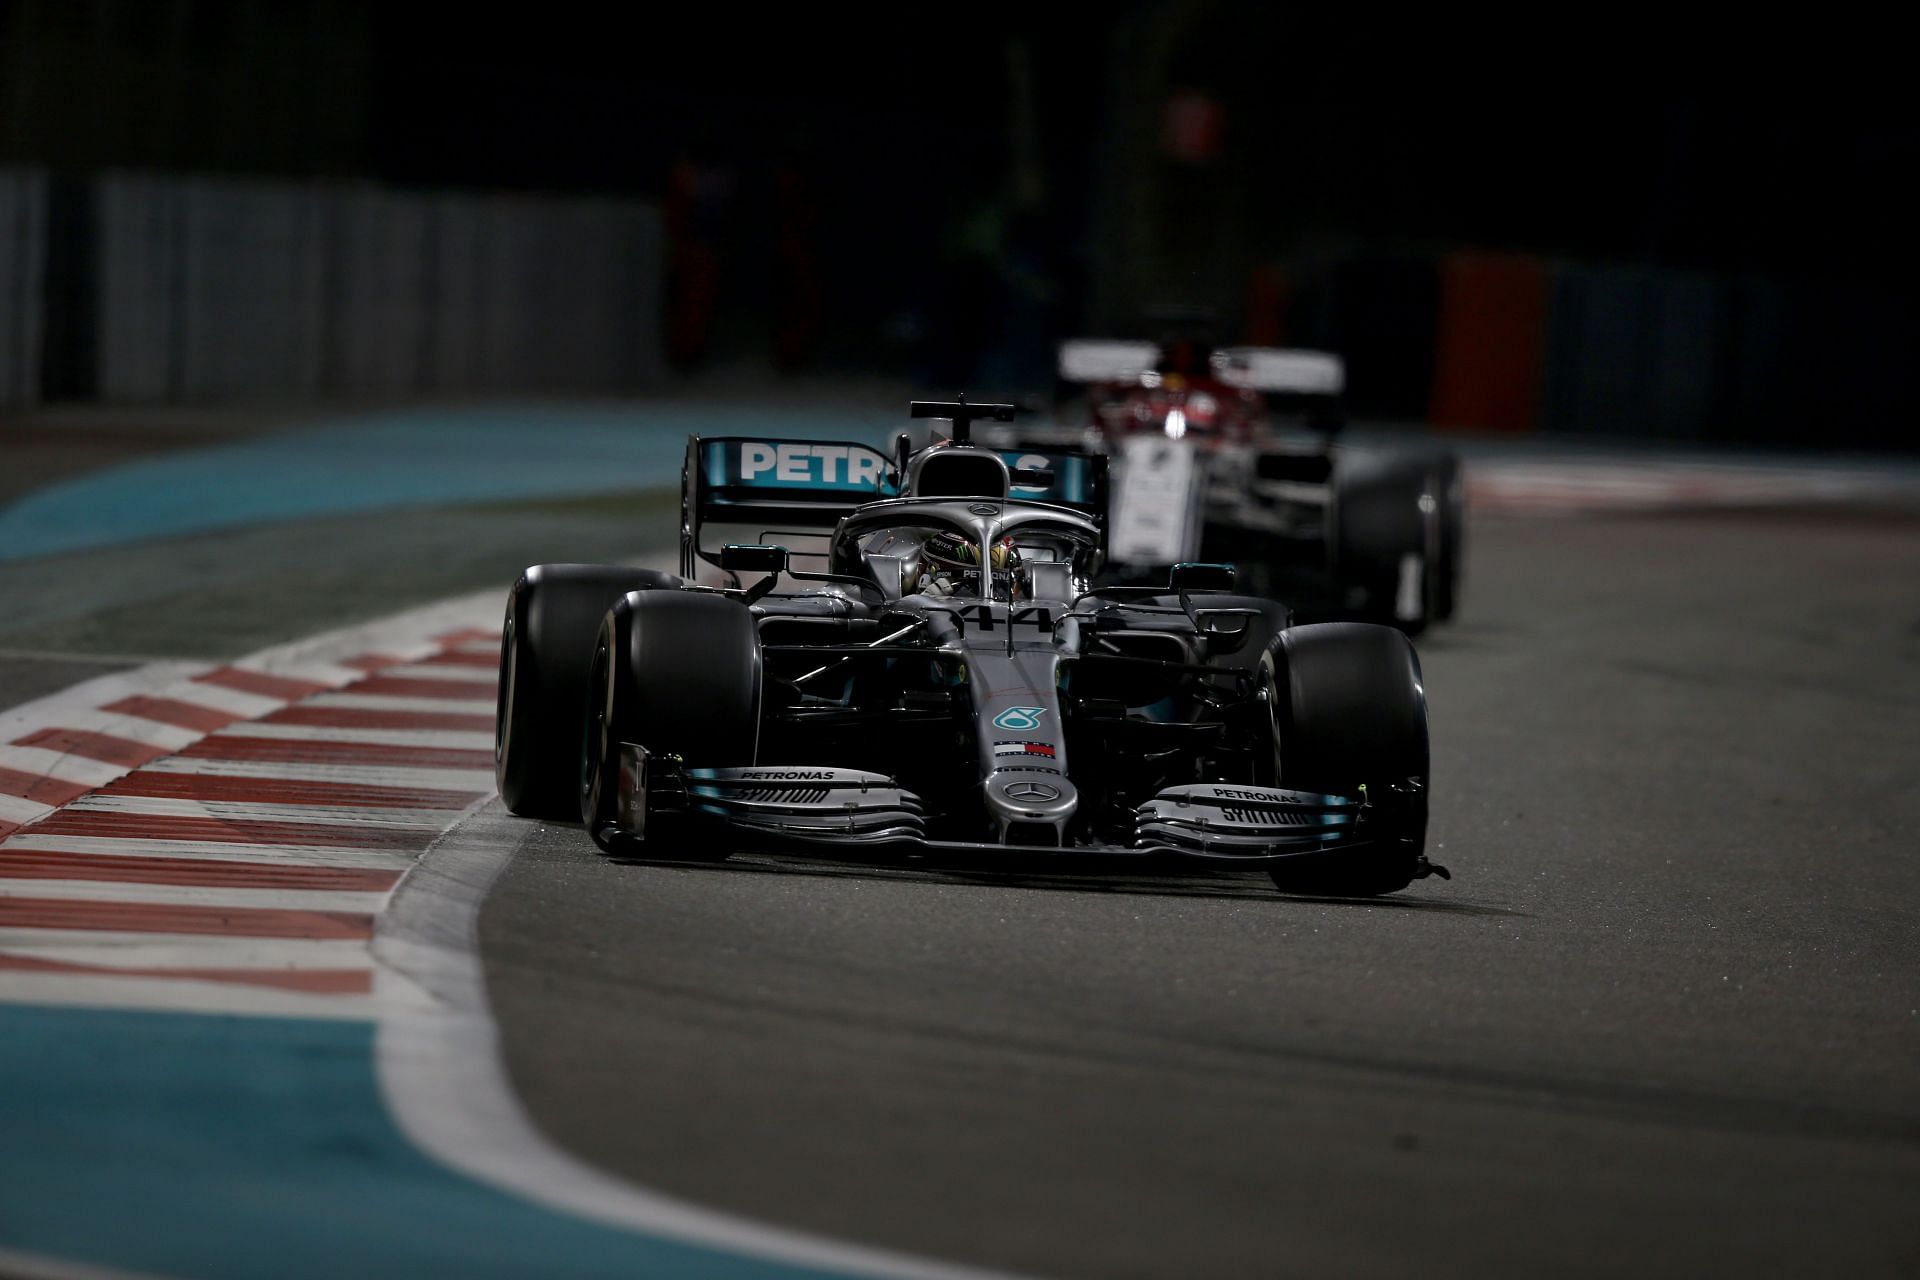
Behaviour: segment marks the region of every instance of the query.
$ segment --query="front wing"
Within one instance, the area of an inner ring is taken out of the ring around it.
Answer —
[[[637,745],[621,744],[618,794],[611,825],[592,834],[603,847],[644,845],[650,835],[678,840],[719,840],[737,849],[840,851],[878,859],[963,855],[970,861],[1000,855],[1028,859],[1169,861],[1254,866],[1346,855],[1404,840],[1401,814],[1418,800],[1418,783],[1362,785],[1350,796],[1234,784],[1193,784],[1166,789],[1136,809],[1134,840],[1128,844],[1042,846],[931,838],[920,799],[887,776],[827,766],[772,766],[720,769],[683,767],[672,757],[653,756]]]

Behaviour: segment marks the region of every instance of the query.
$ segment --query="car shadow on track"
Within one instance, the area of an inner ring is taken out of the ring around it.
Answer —
[[[808,876],[995,889],[1014,889],[1206,899],[1255,900],[1478,916],[1526,917],[1526,912],[1490,904],[1415,896],[1349,897],[1317,897],[1282,893],[1260,872],[1165,872],[1152,875],[1083,874],[1071,875],[1010,870],[971,872],[950,868],[868,864],[793,858],[761,854],[742,854],[723,862],[694,862],[663,859],[612,858],[618,865],[693,870],[718,873]]]

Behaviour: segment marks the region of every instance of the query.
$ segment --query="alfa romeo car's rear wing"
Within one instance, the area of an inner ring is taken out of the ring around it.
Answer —
[[[1344,364],[1339,356],[1327,352],[1303,349],[1252,347],[1226,347],[1210,352],[1207,371],[1222,383],[1248,390],[1278,395],[1339,396],[1344,392]],[[1058,374],[1064,382],[1083,384],[1133,382],[1159,370],[1165,353],[1155,342],[1075,338],[1062,343],[1058,351]]]
[[[1214,376],[1227,385],[1269,394],[1317,396],[1340,396],[1345,390],[1344,361],[1332,353],[1312,350],[1247,347],[1233,347],[1215,350],[1208,361]]]
[[[701,561],[718,568],[718,549],[705,546],[700,532],[708,523],[753,526],[766,536],[757,540],[778,542],[780,531],[821,532],[831,530],[841,518],[867,503],[901,496],[905,461],[862,443],[742,437],[690,437],[682,482],[681,572],[691,578]],[[1106,512],[1106,458],[1063,448],[996,450],[1014,475],[1009,497],[1069,506],[1104,520]]]
[[[1345,366],[1340,356],[1317,350],[1242,346],[1217,348],[1208,352],[1204,374],[1216,384],[1258,394],[1269,416],[1300,419],[1303,426],[1323,435],[1337,434],[1344,422]],[[1155,342],[1077,339],[1063,342],[1058,349],[1058,374],[1062,382],[1099,388],[1096,397],[1121,389],[1166,386],[1173,375],[1164,368],[1167,353]]]

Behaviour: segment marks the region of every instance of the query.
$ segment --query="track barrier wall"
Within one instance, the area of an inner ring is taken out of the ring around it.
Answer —
[[[1546,398],[1542,408],[1542,425],[1552,430],[1581,434],[1617,431],[1631,423],[1637,435],[1699,439],[1710,435],[1715,405],[1718,356],[1727,343],[1727,317],[1719,282],[1706,276],[1629,268],[1563,266],[1554,272],[1550,302]]]
[[[1536,423],[1542,382],[1549,276],[1545,263],[1520,255],[1457,253],[1440,262],[1440,293],[1428,421],[1441,428],[1474,429],[1511,433],[1531,430]]]
[[[645,387],[659,376],[662,240],[657,210],[642,202],[529,196],[404,192],[369,186],[112,173],[54,183],[36,175],[0,172],[0,401],[17,405],[50,398],[147,403],[519,393],[608,393]],[[59,213],[58,261],[48,268],[48,209]]]
[[[46,241],[46,177],[36,172],[0,171],[0,407],[26,404],[38,399],[40,382],[42,302]]]
[[[1271,341],[1336,350],[1347,357],[1351,407],[1356,415],[1425,422],[1444,429],[1787,446],[1913,450],[1920,446],[1920,371],[1909,354],[1920,347],[1920,303],[1894,280],[1883,282],[1710,273],[1655,266],[1576,262],[1522,254],[1455,251],[1435,255],[1351,253],[1284,270],[1264,265],[1250,283],[1248,329]]]
[[[0,170],[0,407],[87,400],[145,404],[345,398],[397,399],[499,394],[610,394],[645,388],[662,377],[665,247],[660,211],[645,202],[116,172],[74,176]],[[1263,339],[1340,350],[1347,360],[1355,416],[1426,422],[1447,429],[1797,446],[1915,450],[1920,409],[1920,304],[1893,274],[1885,281],[1762,277],[1485,252],[1373,251],[1361,246],[1302,263],[1258,265],[1248,291],[1247,330]]]

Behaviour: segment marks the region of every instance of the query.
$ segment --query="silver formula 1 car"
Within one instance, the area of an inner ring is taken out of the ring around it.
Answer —
[[[501,656],[496,775],[507,806],[522,816],[580,817],[603,850],[653,859],[716,860],[749,849],[965,867],[1217,864],[1264,869],[1287,891],[1363,895],[1391,892],[1439,870],[1425,859],[1429,738],[1419,664],[1407,637],[1391,627],[1349,622],[1293,625],[1285,606],[1233,592],[1230,565],[1176,565],[1163,586],[1093,589],[1104,552],[1104,457],[1057,450],[1004,453],[970,442],[974,419],[1011,420],[1013,408],[916,401],[914,416],[949,420],[952,438],[914,452],[902,437],[892,456],[861,444],[694,437],[684,473],[681,575],[612,566],[544,565],[528,569],[510,593]],[[708,546],[714,524],[758,530],[757,541]]]

